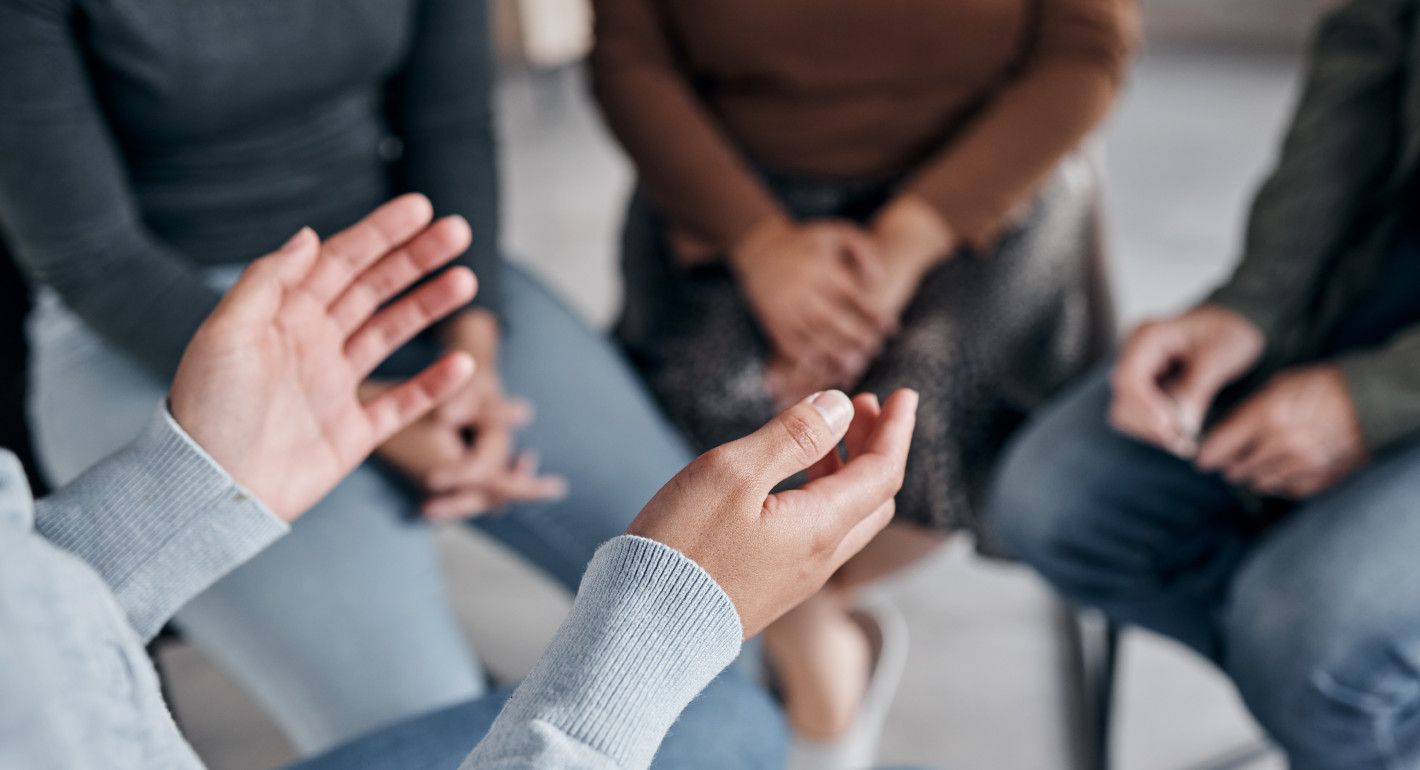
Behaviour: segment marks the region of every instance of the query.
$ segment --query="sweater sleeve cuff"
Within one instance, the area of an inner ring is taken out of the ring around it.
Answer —
[[[684,708],[739,653],[743,632],[736,608],[714,579],[692,560],[660,542],[633,536],[620,536],[600,548],[588,568],[570,614],[540,661],[511,699],[480,750],[497,751],[501,733],[533,724],[548,726],[612,760],[616,767],[639,768],[648,766],[664,736]]]
[[[177,424],[165,407],[158,410],[142,435],[126,448],[90,469],[69,485],[41,503],[36,515],[37,528],[51,541],[84,559],[106,580],[141,638],[150,639],[184,603],[287,532],[288,526],[231,479]]]
[[[1359,352],[1340,358],[1337,363],[1347,384],[1361,429],[1369,450],[1380,451],[1406,440],[1420,436],[1420,328],[1403,335],[1396,343],[1382,349]]]

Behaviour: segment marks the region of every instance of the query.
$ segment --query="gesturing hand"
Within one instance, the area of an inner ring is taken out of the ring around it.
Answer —
[[[838,391],[827,391],[794,406],[751,435],[716,448],[696,459],[657,493],[629,527],[627,532],[663,542],[694,560],[714,578],[734,602],[747,638],[818,590],[847,559],[864,547],[893,517],[893,498],[901,486],[916,413],[917,393],[903,389],[893,394],[880,411],[874,396],[859,396],[855,403]],[[808,468],[811,480],[802,488],[776,493],[770,491],[784,479]],[[847,462],[837,456],[838,444],[846,435]]]
[[[1198,454],[1197,463],[1201,470],[1222,472],[1230,481],[1266,495],[1297,499],[1307,498],[1331,486],[1367,461],[1368,451],[1347,386],[1339,369],[1333,365],[1321,365],[1281,372],[1209,433]]]
[[[1191,457],[1197,450],[1197,440],[1205,415],[1220,389],[1246,372],[1258,361],[1264,346],[1263,336],[1255,325],[1237,312],[1215,305],[1204,305],[1173,318],[1146,323],[1136,329],[1126,343],[1112,375],[1113,396],[1109,418],[1115,429],[1183,457]]]
[[[464,268],[452,268],[385,308],[382,304],[466,250],[471,237],[466,222],[454,216],[431,224],[432,207],[422,195],[406,195],[381,207],[359,223],[321,243],[310,229],[303,230],[276,252],[254,262],[199,329],[183,357],[170,392],[170,409],[178,422],[234,479],[285,520],[295,519],[366,458],[376,446],[433,408],[467,381],[474,364],[466,354],[449,354],[413,378],[363,403],[356,393],[359,385],[383,358],[425,327],[469,301],[476,290],[473,274]]]
[[[884,338],[898,319],[884,315],[867,298],[868,287],[879,279],[881,268],[874,241],[853,224],[835,221],[820,221],[807,223],[773,222],[754,231],[732,250],[728,259],[762,328],[777,352],[798,365],[820,370],[829,381],[847,385],[858,378],[880,349]]]

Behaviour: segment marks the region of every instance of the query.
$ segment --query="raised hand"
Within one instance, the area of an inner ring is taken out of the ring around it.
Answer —
[[[865,546],[893,518],[893,498],[901,486],[916,413],[917,393],[900,389],[878,410],[876,399],[860,396],[856,404],[839,391],[825,391],[794,406],[749,436],[713,449],[695,460],[658,492],[632,523],[627,532],[659,541],[692,558],[720,584],[736,606],[747,638],[817,591],[846,560]],[[802,488],[775,493],[771,492],[782,480],[809,468],[811,480]],[[847,462],[837,457],[837,446],[847,436]]]
[[[291,521],[315,503],[381,443],[428,412],[465,383],[475,367],[467,353],[450,353],[416,376],[363,402],[356,390],[380,361],[424,328],[468,302],[476,291],[475,277],[465,268],[452,268],[389,305],[383,304],[465,251],[471,238],[466,221],[454,216],[431,223],[432,207],[422,195],[406,195],[382,206],[359,223],[321,243],[312,230],[302,230],[278,251],[254,262],[197,332],[182,359],[170,393],[170,409],[177,422],[239,483],[280,516]]]
[[[1117,430],[1188,459],[1196,453],[1202,423],[1218,391],[1256,365],[1265,344],[1261,333],[1253,323],[1234,311],[1215,305],[1204,305],[1173,318],[1145,323],[1133,332],[1124,347],[1112,375],[1113,396],[1110,409],[1110,422]]]

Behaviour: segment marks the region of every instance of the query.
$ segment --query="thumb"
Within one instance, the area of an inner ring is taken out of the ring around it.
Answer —
[[[1169,391],[1177,404],[1180,427],[1185,431],[1195,436],[1201,431],[1204,418],[1216,395],[1235,375],[1220,358],[1204,354],[1194,357],[1187,362],[1176,381],[1170,386]]]
[[[853,415],[853,404],[845,394],[837,390],[828,390],[812,395],[780,414],[755,432],[723,447],[727,453],[750,469],[766,493],[783,480],[810,467],[834,450],[848,429]]]

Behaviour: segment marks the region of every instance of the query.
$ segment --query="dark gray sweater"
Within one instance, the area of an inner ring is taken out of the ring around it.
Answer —
[[[467,0],[0,0],[0,228],[4,242],[37,283],[53,288],[92,327],[165,380],[172,374],[186,342],[220,296],[202,281],[201,266],[246,261],[274,248],[305,224],[324,234],[344,227],[396,192],[423,191],[441,213],[462,213],[474,227],[474,246],[464,258],[482,280],[481,303],[496,301],[497,200],[486,2]]]

